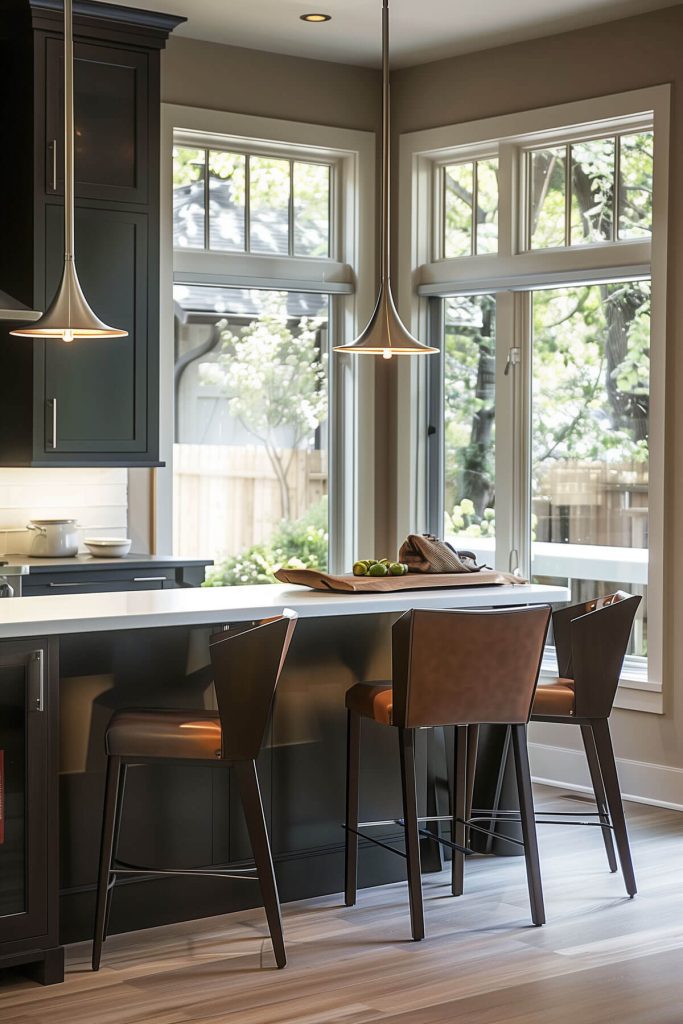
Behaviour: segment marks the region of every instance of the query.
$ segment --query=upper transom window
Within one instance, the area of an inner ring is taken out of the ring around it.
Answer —
[[[526,247],[532,250],[601,244],[624,240],[651,238],[652,225],[653,131],[640,131],[530,148],[524,151],[527,200]]]
[[[328,164],[269,155],[176,145],[173,150],[173,243],[175,248],[264,255],[326,258],[331,255],[331,203],[332,167]]]
[[[444,258],[496,253],[498,248],[498,158],[492,158],[446,164],[441,167],[443,206],[442,231],[442,253]]]

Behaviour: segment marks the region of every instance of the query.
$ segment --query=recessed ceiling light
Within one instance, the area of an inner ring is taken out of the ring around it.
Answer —
[[[300,20],[312,23],[317,23],[326,22],[331,20],[331,15],[320,13],[308,13],[300,16]]]

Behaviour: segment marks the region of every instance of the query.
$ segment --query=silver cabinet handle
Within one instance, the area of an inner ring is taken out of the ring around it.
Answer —
[[[49,587],[53,588],[76,587],[85,586],[88,584],[81,582],[49,582]]]
[[[28,685],[29,711],[36,712],[44,712],[44,651],[41,649],[32,652],[29,656]]]
[[[52,191],[56,193],[57,191],[57,140],[53,138],[48,147],[51,158],[51,183]]]
[[[52,398],[47,400],[51,407],[52,411],[51,434],[49,445],[53,450],[57,448],[57,435],[58,423],[57,398]]]
[[[164,576],[148,576],[144,577],[136,577],[131,581],[135,583],[140,582],[147,582],[166,581],[168,577]]]

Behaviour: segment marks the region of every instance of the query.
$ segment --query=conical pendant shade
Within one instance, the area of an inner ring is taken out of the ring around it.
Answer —
[[[335,346],[335,351],[356,354],[380,355],[389,360],[393,355],[420,355],[437,353],[438,349],[426,345],[413,337],[401,321],[392,296],[389,271],[390,253],[390,161],[389,138],[389,23],[388,0],[383,0],[382,35],[383,118],[382,123],[382,208],[381,231],[381,274],[379,294],[374,312],[368,325],[358,338],[348,345]]]
[[[394,303],[389,282],[383,281],[380,286],[380,292],[374,312],[368,325],[359,337],[352,344],[337,347],[334,351],[349,352],[360,354],[380,355],[387,359],[395,355],[411,355],[436,353],[437,349],[426,346],[413,337],[401,321]]]
[[[80,338],[114,338],[127,336],[127,331],[108,326],[98,318],[87,303],[79,282],[74,262],[74,141],[73,64],[73,39],[72,16],[73,0],[64,0],[64,102],[65,148],[64,205],[65,246],[64,267],[61,280],[55,296],[47,311],[36,321],[25,327],[14,329],[9,333],[19,336],[60,339],[67,342]]]
[[[89,306],[81,289],[73,259],[66,258],[62,277],[55,296],[48,310],[34,323],[12,331],[12,335],[60,339],[67,342],[81,338],[114,337],[125,337],[127,332],[107,325],[100,320]]]

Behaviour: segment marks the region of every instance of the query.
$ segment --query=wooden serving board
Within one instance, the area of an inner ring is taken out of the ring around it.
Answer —
[[[348,593],[388,592],[445,588],[454,588],[514,584],[523,584],[528,581],[514,575],[487,569],[472,573],[445,573],[441,574],[411,573],[403,576],[389,577],[356,577],[352,575],[331,575],[318,570],[306,569],[291,569],[281,568],[274,575],[280,582],[307,586],[315,590]]]

